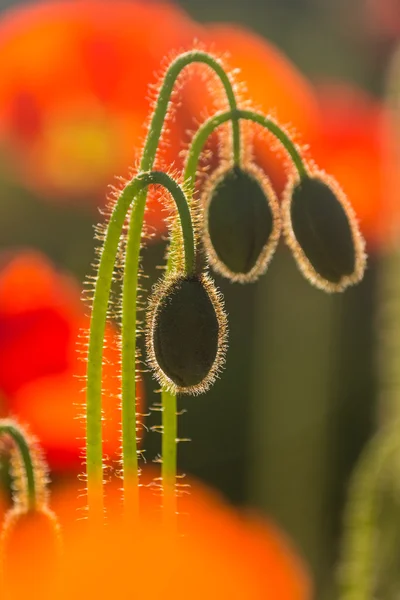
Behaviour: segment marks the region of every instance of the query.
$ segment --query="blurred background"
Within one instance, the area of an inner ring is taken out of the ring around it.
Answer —
[[[325,295],[302,278],[288,250],[281,244],[267,272],[255,285],[243,286],[214,277],[224,296],[229,317],[230,343],[225,372],[209,393],[198,398],[180,397],[180,437],[193,440],[179,446],[179,469],[217,488],[233,504],[252,508],[272,517],[291,538],[311,569],[318,599],[333,598],[343,512],[349,477],[363,448],[376,429],[385,410],[386,365],[390,360],[386,334],[390,331],[396,280],[387,278],[387,261],[394,260],[398,226],[396,174],[398,122],[392,104],[392,90],[400,86],[400,66],[396,75],[393,58],[400,35],[400,6],[398,0],[182,0],[172,3],[115,1],[19,2],[0,1],[0,415],[17,415],[44,444],[55,482],[79,470],[82,427],[75,419],[82,400],[81,384],[75,376],[84,373],[74,351],[80,328],[88,324],[80,297],[85,276],[93,272],[94,248],[93,229],[115,175],[126,177],[139,155],[148,108],[147,85],[156,82],[163,56],[176,49],[189,47],[195,38],[217,52],[228,52],[230,66],[239,68],[256,107],[276,115],[309,148],[308,155],[338,179],[356,209],[367,242],[368,268],[362,283],[340,295]],[[181,166],[180,150],[186,147],[205,106],[211,111],[211,100],[196,73],[178,91],[182,101],[158,164]],[[147,221],[152,238],[143,254],[144,287],[150,291],[166,254],[162,208],[152,199]],[[151,375],[144,373],[141,388],[143,411],[148,413],[142,448],[148,464],[160,453],[160,435],[150,429],[159,422],[160,413],[148,410],[157,399]],[[280,156],[268,150],[268,137],[255,135],[255,159],[266,171],[280,194],[287,180]],[[110,394],[106,437],[111,471],[118,467],[118,411]],[[110,388],[118,386],[111,367],[106,374]],[[119,325],[110,325],[111,338]],[[116,359],[111,345],[109,360]]]

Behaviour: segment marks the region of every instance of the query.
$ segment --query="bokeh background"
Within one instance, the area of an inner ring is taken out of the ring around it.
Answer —
[[[225,298],[230,327],[230,343],[225,372],[210,392],[199,398],[181,397],[179,435],[192,441],[179,446],[179,469],[217,488],[233,504],[250,507],[272,517],[291,538],[311,569],[318,600],[334,598],[343,513],[349,477],[364,446],[379,424],[385,387],[386,331],[391,328],[386,264],[397,240],[395,120],[390,109],[388,72],[400,35],[400,8],[397,0],[183,0],[161,5],[157,2],[13,2],[1,0],[0,23],[0,414],[19,416],[44,443],[55,483],[79,470],[82,428],[74,418],[82,401],[81,365],[74,351],[79,330],[88,324],[80,298],[82,285],[94,259],[93,227],[101,218],[96,207],[104,206],[107,188],[138,159],[148,107],[146,85],[156,82],[162,57],[171,50],[189,47],[194,38],[221,52],[228,51],[232,67],[238,66],[256,105],[290,125],[318,164],[337,177],[356,209],[367,243],[368,269],[362,283],[340,295],[327,295],[311,287],[298,271],[288,250],[281,244],[266,275],[253,285],[242,286],[214,277]],[[179,91],[183,103],[159,164],[180,164],[179,151],[186,146],[195,123],[211,100],[196,77]],[[144,287],[149,291],[159,274],[165,251],[163,212],[154,200],[147,222],[153,237],[143,254]],[[159,457],[161,436],[151,428],[159,423],[160,413],[149,409],[157,401],[151,376],[144,372],[141,392],[147,427],[141,444],[148,464]],[[280,193],[286,180],[280,159],[264,149],[268,141],[259,136],[255,154]],[[110,394],[106,437],[111,471],[117,469],[118,439],[118,411]],[[117,386],[111,362],[117,357],[111,346],[106,376],[110,388]],[[118,324],[110,325],[111,339]]]

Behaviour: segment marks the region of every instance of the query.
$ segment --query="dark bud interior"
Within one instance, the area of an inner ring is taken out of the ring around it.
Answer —
[[[263,190],[256,178],[239,167],[235,167],[226,173],[214,188],[208,210],[208,230],[212,246],[219,259],[233,273],[248,273],[256,264],[264,247],[268,242],[273,229],[273,215]]]
[[[349,217],[332,189],[321,180],[309,177],[304,179],[294,188],[291,205],[291,215],[292,227],[296,238],[304,253],[314,269],[321,277],[333,283],[337,283],[345,276],[349,276],[354,272],[356,259],[355,249]]]
[[[216,311],[208,293],[200,279],[195,276],[181,278],[167,288],[165,296],[160,299],[156,313],[153,334],[153,344],[155,357],[162,371],[179,387],[187,387],[199,385],[209,373],[217,355],[219,336],[219,325]]]

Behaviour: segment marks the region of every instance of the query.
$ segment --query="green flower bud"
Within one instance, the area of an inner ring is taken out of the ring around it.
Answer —
[[[265,174],[255,166],[250,163],[244,167],[234,166],[224,166],[211,177],[203,196],[204,222],[204,243],[209,260],[215,271],[235,282],[247,283],[255,280],[265,271],[278,243],[281,227],[279,206],[274,192]]]
[[[198,394],[207,390],[213,383],[223,363],[226,350],[227,330],[227,321],[221,296],[211,279],[206,275],[175,275],[168,276],[156,285],[149,303],[146,338],[150,366],[153,370],[156,378],[163,387],[174,393]]]
[[[313,172],[308,177],[290,182],[286,191],[282,208],[283,216],[283,229],[286,242],[292,251],[299,267],[307,279],[317,287],[329,292],[343,291],[347,286],[357,283],[362,279],[366,265],[365,244],[360,232],[353,209],[343,192],[334,179],[321,172]]]

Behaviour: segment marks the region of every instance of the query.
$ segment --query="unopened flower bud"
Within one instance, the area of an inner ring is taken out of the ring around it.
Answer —
[[[202,203],[204,212],[204,243],[210,263],[217,272],[235,282],[247,283],[255,280],[265,271],[278,243],[281,227],[279,206],[274,192],[265,174],[253,164],[241,167],[237,166],[221,167],[210,179],[205,190]]]
[[[290,182],[285,194],[283,205],[283,224],[285,240],[291,249],[299,267],[307,279],[317,287],[329,292],[342,291],[348,286],[359,282],[363,277],[366,261],[364,249],[365,244],[360,232],[353,209],[343,192],[334,179],[321,172],[315,172],[299,180]]]
[[[146,338],[150,364],[158,381],[164,387],[176,393],[198,394],[206,391],[215,380],[223,362],[226,349],[227,321],[221,296],[211,279],[206,274],[186,276],[181,274],[167,277],[157,284],[150,300],[147,321],[147,333]]]

